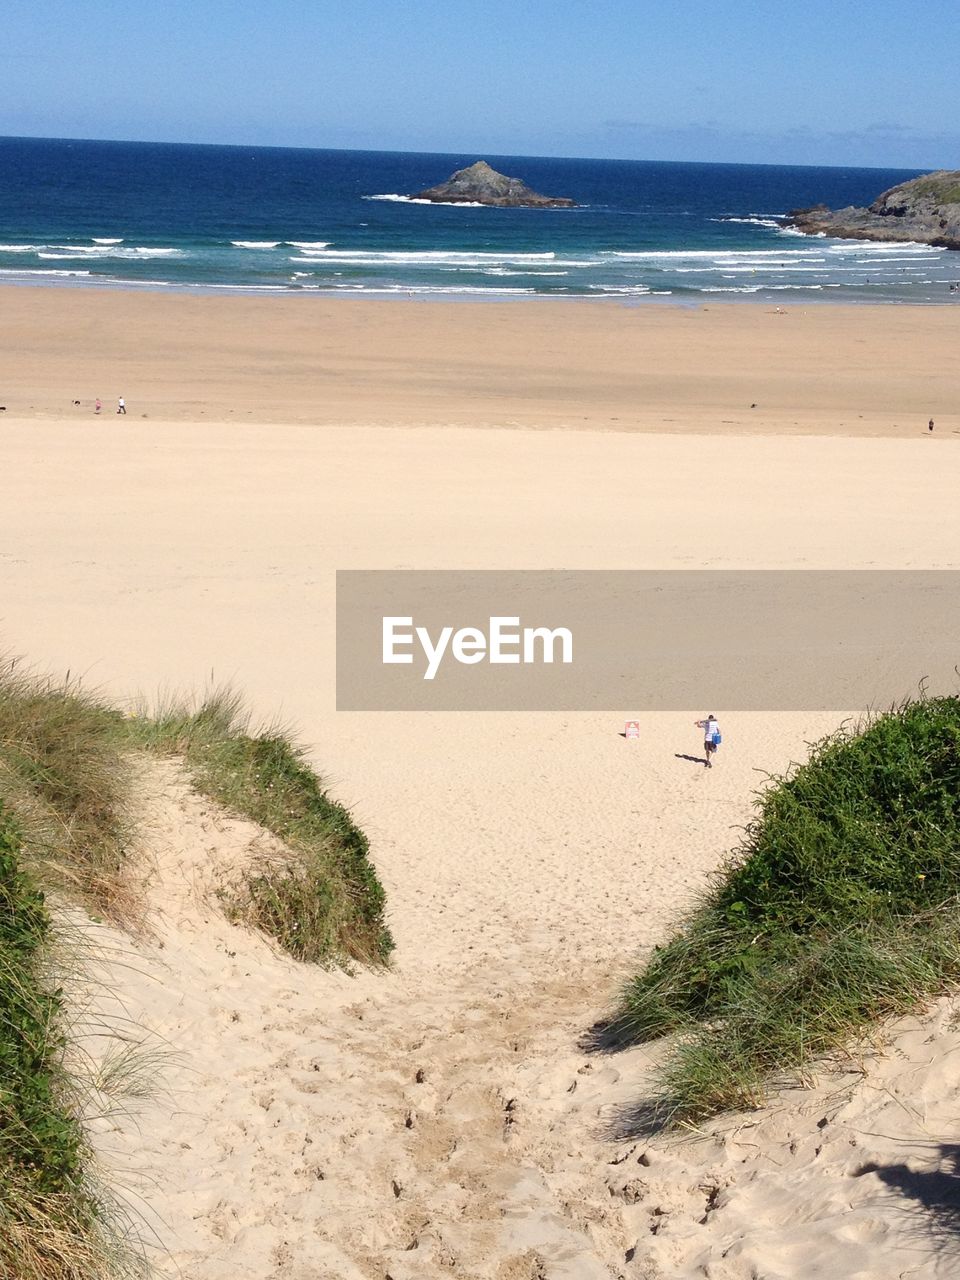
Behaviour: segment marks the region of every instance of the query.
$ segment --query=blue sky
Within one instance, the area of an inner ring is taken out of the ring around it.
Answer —
[[[0,61],[0,134],[383,149],[903,167],[960,167],[960,19],[957,0],[910,6],[899,0],[807,0],[801,5],[732,0],[650,3],[638,0],[274,0],[259,4],[201,0],[6,0]]]

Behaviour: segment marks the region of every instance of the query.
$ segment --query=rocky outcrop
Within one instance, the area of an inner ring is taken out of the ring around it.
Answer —
[[[834,211],[823,205],[793,211],[787,216],[786,224],[806,233],[876,241],[914,241],[952,249],[960,249],[960,171],[945,170],[925,175],[897,186],[883,193],[868,208],[849,207]]]
[[[413,198],[438,203],[477,203],[498,207],[561,208],[575,207],[575,201],[568,198],[543,196],[527,187],[520,179],[508,177],[496,171],[484,161],[478,161],[467,168],[457,171],[445,182],[417,193]]]

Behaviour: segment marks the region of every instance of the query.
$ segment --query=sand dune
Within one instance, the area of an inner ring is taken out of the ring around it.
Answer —
[[[515,942],[479,969],[451,963],[444,973],[410,963],[389,977],[306,971],[256,937],[226,923],[215,904],[216,879],[262,847],[265,835],[194,794],[175,764],[149,764],[138,780],[135,816],[151,864],[151,936],[137,943],[101,927],[94,942],[109,952],[98,1007],[159,1055],[163,1093],[97,1129],[97,1141],[113,1183],[133,1208],[161,1275],[315,1277],[530,1277],[849,1277],[950,1276],[955,1272],[953,1103],[960,1080],[960,1033],[953,1004],[900,1024],[891,1047],[810,1089],[783,1094],[764,1112],[711,1125],[706,1133],[667,1140],[631,1137],[631,1117],[657,1055],[639,1049],[607,1057],[582,1050],[583,1016],[615,974],[569,946],[567,967]]]
[[[578,1047],[640,952],[663,936],[733,842],[764,771],[782,769],[843,713],[751,715],[700,705],[680,715],[642,715],[639,743],[618,736],[626,715],[336,715],[333,686],[333,572],[346,567],[957,567],[960,455],[951,433],[914,439],[784,437],[771,410],[764,435],[723,435],[726,404],[717,389],[674,394],[691,434],[359,427],[211,423],[189,413],[202,402],[221,420],[230,406],[198,373],[165,421],[71,419],[53,406],[66,384],[48,341],[10,383],[44,385],[33,416],[7,413],[1,429],[7,482],[0,517],[4,643],[59,671],[69,667],[117,697],[229,678],[248,691],[258,715],[286,714],[313,745],[313,758],[370,836],[399,948],[391,975],[305,970],[221,918],[207,890],[213,865],[241,857],[258,834],[191,795],[173,769],[156,769],[144,782],[142,830],[156,863],[153,939],[115,941],[127,957],[109,976],[118,1001],[169,1050],[165,1094],[98,1139],[154,1232],[160,1273],[197,1278],[553,1280],[707,1275],[719,1280],[950,1275],[951,1261],[918,1205],[920,1174],[939,1169],[959,1062],[948,1008],[908,1026],[862,1081],[825,1083],[694,1142],[640,1144],[615,1135],[620,1115],[642,1095],[654,1059],[646,1050],[602,1058]],[[346,423],[431,421],[419,393],[397,410],[373,374]],[[866,390],[875,429],[923,382],[923,364]],[[686,758],[699,746],[692,718],[725,710],[723,756],[710,774]],[[803,394],[784,389],[784,403],[820,422],[837,389]],[[789,361],[814,364],[838,323],[831,314],[822,333]],[[296,414],[310,415],[313,391],[301,380]],[[153,364],[154,387],[171,390],[178,378]],[[884,326],[865,333],[875,358],[886,340]],[[237,383],[256,405],[257,370]],[[128,374],[150,362],[127,344]],[[142,300],[122,299],[111,325]],[[932,321],[904,312],[921,333]],[[704,521],[705,494],[720,515]],[[284,386],[281,368],[263,394]]]

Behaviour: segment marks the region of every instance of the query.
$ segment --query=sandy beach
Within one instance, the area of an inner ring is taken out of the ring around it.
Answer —
[[[304,969],[222,918],[211,887],[217,866],[243,856],[258,832],[193,794],[173,765],[145,772],[136,816],[151,874],[151,934],[135,940],[98,925],[100,1002],[109,1017],[131,1019],[166,1057],[160,1094],[97,1128],[104,1163],[146,1235],[159,1275],[205,1280],[623,1280],[707,1276],[712,1280],[949,1277],[958,1263],[891,1170],[937,1173],[960,1072],[951,1007],[897,1027],[894,1049],[856,1073],[778,1098],[769,1109],[673,1141],[631,1139],[622,1118],[647,1088],[656,1049],[598,1057],[581,1043],[644,952],[662,939],[734,844],[765,774],[784,769],[851,709],[761,716],[722,707],[643,715],[638,743],[619,736],[629,714],[337,714],[334,687],[334,571],[347,568],[960,568],[960,422],[954,374],[960,311],[948,308],[625,307],[609,303],[448,304],[195,296],[9,287],[0,289],[0,432],[6,485],[0,509],[1,645],[56,673],[69,669],[121,701],[228,680],[247,693],[256,717],[282,716],[311,744],[311,758],[369,836],[398,949],[391,974]],[[688,758],[700,745],[692,720],[712,709],[723,717],[724,753],[710,773]],[[705,531],[704,494],[717,514]]]
[[[1,400],[10,416],[85,418],[99,395],[109,415],[125,395],[129,416],[155,421],[520,427],[749,434],[913,435],[933,417],[943,431],[960,428],[952,370],[960,334],[960,307],[786,305],[780,310],[763,302],[689,307],[665,304],[543,300],[472,303],[304,297],[256,297],[64,288],[2,286],[0,290]]]

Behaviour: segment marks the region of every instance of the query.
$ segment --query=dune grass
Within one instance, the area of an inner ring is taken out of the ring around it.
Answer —
[[[87,1175],[89,1160],[71,1080],[64,1067],[65,1040],[61,1030],[62,997],[46,976],[44,957],[50,942],[51,922],[42,894],[21,863],[21,834],[7,811],[0,805],[0,1280],[115,1280],[141,1274],[140,1257],[125,1244]]]
[[[300,961],[323,963],[354,962],[381,964],[389,958],[394,945],[384,922],[384,893],[369,857],[368,842],[345,808],[329,799],[299,746],[279,728],[251,735],[241,698],[229,691],[215,692],[197,706],[184,701],[163,707],[154,715],[125,716],[74,682],[53,682],[8,661],[0,670],[0,798],[15,815],[22,834],[21,859],[44,887],[66,892],[96,913],[126,927],[137,923],[141,903],[135,876],[130,875],[126,810],[130,752],[137,750],[182,756],[197,788],[218,802],[271,831],[287,846],[288,855],[261,859],[223,889],[223,904],[231,918],[265,931]]]
[[[251,736],[241,698],[229,691],[219,691],[196,707],[182,703],[162,708],[154,716],[140,715],[129,722],[137,743],[151,751],[179,755],[188,765],[195,787],[218,802],[270,831],[287,847],[283,857],[263,857],[245,869],[239,881],[224,886],[220,897],[231,919],[262,929],[298,960],[320,964],[346,960],[377,964],[387,962],[394,945],[384,921],[385,896],[369,857],[368,842],[345,808],[329,799],[314,771],[305,763],[303,750],[279,727]]]
[[[768,786],[738,849],[676,935],[655,953],[625,989],[616,1027],[627,1040],[646,1041],[671,1033],[675,1038],[652,1113],[656,1123],[694,1123],[723,1110],[761,1106],[772,1085],[806,1083],[817,1060],[853,1045],[885,1018],[912,1010],[960,978],[960,700],[955,698],[913,700],[861,726],[843,729],[814,746],[809,761]]]
[[[22,835],[22,858],[45,886],[65,891],[117,923],[129,923],[135,904],[125,872],[128,836],[123,816],[127,784],[122,716],[72,681],[55,682],[23,669],[17,661],[7,661],[0,669],[0,799],[16,816]]]
[[[127,876],[126,774],[123,718],[73,682],[45,680],[8,659],[0,668],[0,1280],[113,1280],[141,1274],[142,1256],[127,1240],[119,1217],[91,1176],[92,1160],[83,1133],[81,1085],[66,1067],[63,997],[54,977],[59,965],[50,962],[56,940],[42,889],[54,890],[118,924],[133,924],[139,913],[139,897]]]
[[[287,848],[222,887],[224,906],[233,919],[264,930],[301,961],[385,963],[394,944],[383,922],[384,894],[368,856],[367,840],[344,809],[330,800],[299,749],[280,731],[251,736],[239,700],[228,693],[210,698],[197,709],[169,708],[156,717],[124,715],[70,680],[57,684],[8,661],[0,665],[0,1280],[122,1280],[143,1274],[143,1256],[127,1239],[121,1214],[92,1178],[93,1160],[83,1134],[84,1084],[70,1068],[63,995],[52,976],[51,941],[55,933],[61,974],[72,967],[70,940],[59,927],[53,930],[43,890],[53,890],[124,927],[139,924],[142,895],[128,855],[132,837],[126,820],[131,753],[181,754],[199,790],[275,833]],[[128,1046],[104,1063],[96,1089],[112,1092],[119,1076],[128,1094],[151,1088],[150,1064],[138,1048]]]

